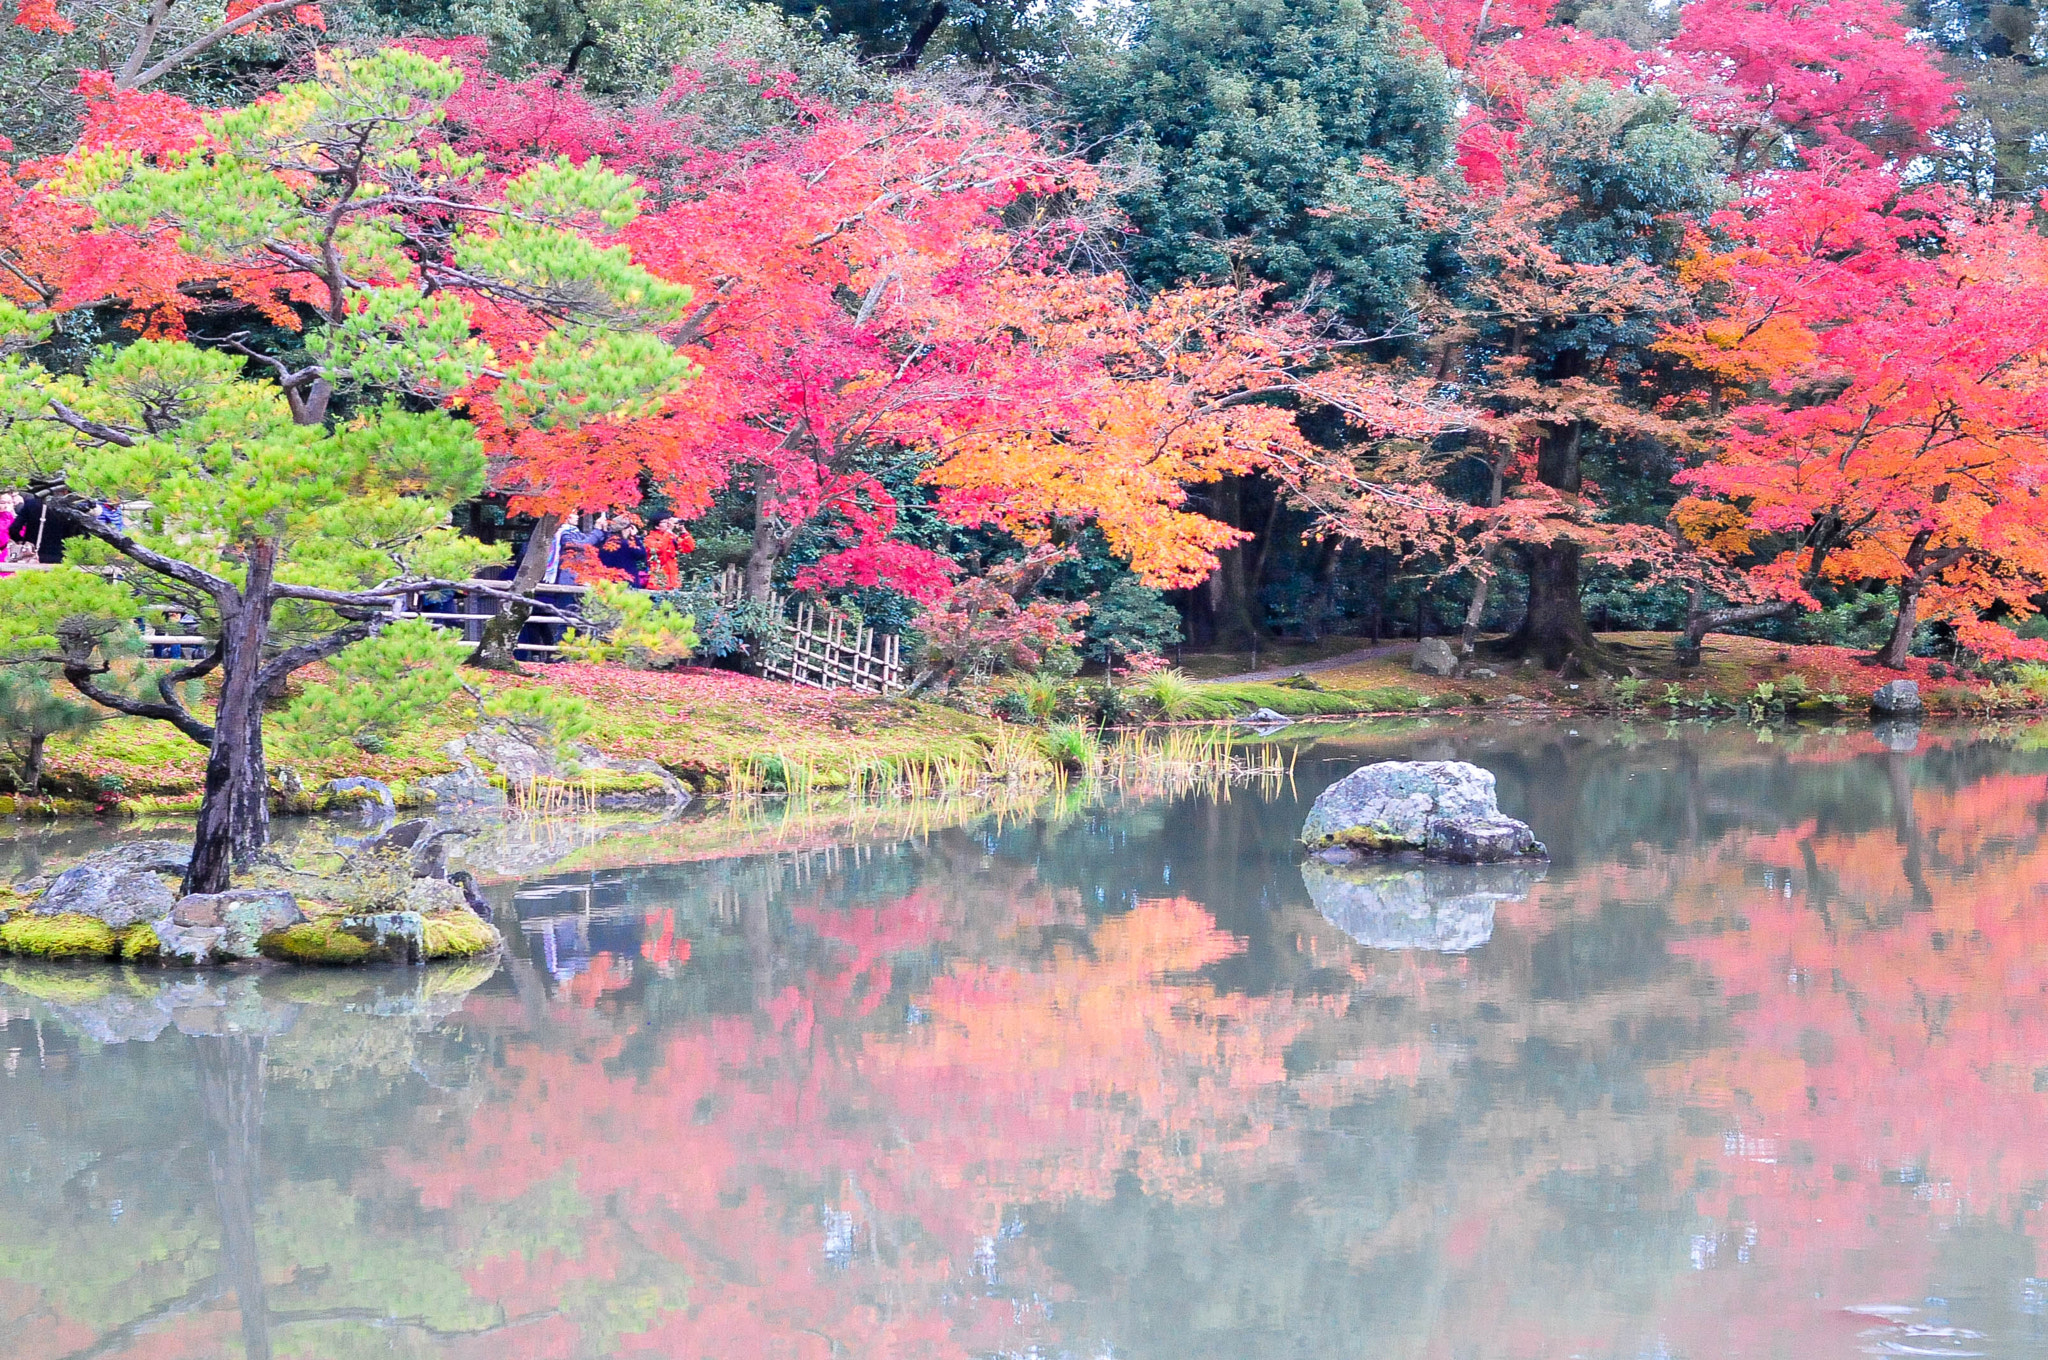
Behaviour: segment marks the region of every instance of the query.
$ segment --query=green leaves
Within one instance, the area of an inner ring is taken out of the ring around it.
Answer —
[[[1139,231],[1129,245],[1132,277],[1153,288],[1200,277],[1229,278],[1241,262],[1298,295],[1325,279],[1324,300],[1353,320],[1368,325],[1404,311],[1428,261],[1431,237],[1398,188],[1399,174],[1431,175],[1440,165],[1450,142],[1451,86],[1439,57],[1419,51],[1404,31],[1400,6],[1347,0],[1151,0],[1135,41],[1075,62],[1067,75],[1068,98],[1084,128],[1106,146],[1125,146],[1154,173],[1131,183],[1121,198]]]
[[[357,292],[339,323],[312,332],[307,338],[307,350],[329,368],[332,378],[366,386],[426,395],[453,393],[492,365],[495,358],[483,343],[471,337],[471,311],[465,302],[442,293],[427,298],[416,287],[404,286]]]
[[[600,158],[594,157],[578,167],[564,155],[551,162],[538,165],[506,183],[503,191],[506,202],[533,219],[572,222],[591,214],[616,231],[631,223],[638,215],[644,191],[628,177],[605,169]]]
[[[554,331],[528,356],[524,369],[508,381],[501,394],[508,408],[542,428],[577,425],[596,417],[630,419],[655,413],[665,397],[699,374],[697,365],[655,336],[644,333],[579,328]]]
[[[117,623],[127,626],[139,611],[139,601],[126,584],[72,567],[57,567],[44,570],[19,572],[0,578],[0,657],[53,656],[60,650],[58,634],[70,623],[75,629],[88,623]]]
[[[329,662],[337,681],[309,685],[273,723],[282,750],[294,755],[345,754],[353,750],[377,750],[401,728],[421,720],[455,694],[461,685],[460,665],[467,648],[458,638],[419,619],[396,622],[376,636],[349,647]]]
[[[593,636],[572,628],[561,645],[564,656],[599,663],[616,660],[639,670],[687,663],[699,643],[693,618],[665,603],[657,604],[650,595],[615,582],[600,582],[592,587],[582,603],[581,612],[594,629]]]
[[[572,231],[513,218],[466,232],[457,244],[456,262],[464,271],[523,300],[536,309],[570,319],[617,325],[658,326],[679,321],[693,296],[691,288],[663,280],[632,262],[629,251],[621,246],[601,247]]]
[[[566,744],[579,740],[596,728],[596,719],[587,701],[578,695],[550,688],[519,687],[506,689],[493,694],[483,707],[486,715],[506,722],[519,730],[537,746],[557,751]]]
[[[274,384],[242,378],[237,358],[174,341],[146,340],[96,357],[82,378],[42,375],[21,365],[0,369],[0,390],[13,394],[12,417],[0,430],[0,476],[54,463],[67,471],[71,487],[95,499],[149,503],[148,514],[130,530],[145,545],[228,576],[259,538],[280,543],[280,579],[337,589],[358,588],[427,564],[469,570],[504,551],[474,542],[456,548],[448,528],[448,503],[480,492],[485,480],[485,454],[473,428],[444,413],[377,407],[335,430],[295,423],[283,394]],[[126,447],[76,430],[57,419],[55,402],[133,441]]]

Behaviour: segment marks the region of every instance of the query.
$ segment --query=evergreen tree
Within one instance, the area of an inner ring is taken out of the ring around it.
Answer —
[[[1148,171],[1122,198],[1138,232],[1128,249],[1132,273],[1139,283],[1157,287],[1188,278],[1228,276],[1239,261],[1299,297],[1326,275],[1326,303],[1359,324],[1378,325],[1404,311],[1429,259],[1431,234],[1412,216],[1401,176],[1434,171],[1446,157],[1451,101],[1445,66],[1404,34],[1405,11],[1381,0],[1151,0],[1129,45],[1075,62],[1066,95],[1084,132],[1108,150],[1123,145]]]

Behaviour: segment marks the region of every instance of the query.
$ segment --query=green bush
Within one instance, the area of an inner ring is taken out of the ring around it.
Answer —
[[[1039,737],[1040,749],[1045,758],[1055,766],[1070,773],[1082,773],[1092,768],[1098,745],[1091,733],[1077,725],[1064,725],[1044,731]]]

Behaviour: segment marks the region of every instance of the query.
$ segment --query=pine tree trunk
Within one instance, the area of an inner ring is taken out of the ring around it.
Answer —
[[[531,615],[531,607],[521,600],[504,601],[501,609],[486,622],[481,639],[466,664],[486,670],[519,673],[516,644]],[[564,520],[560,514],[544,514],[537,520],[509,586],[515,595],[531,596],[540,584],[553,549],[554,538]]]
[[[1577,544],[1562,540],[1547,544],[1522,546],[1518,552],[1529,578],[1529,601],[1521,626],[1501,646],[1505,656],[1534,656],[1547,669],[1560,670],[1574,657],[1589,672],[1601,668],[1600,648],[1585,618],[1580,600],[1582,548]]]
[[[262,737],[263,697],[259,683],[272,606],[271,588],[276,556],[276,543],[264,539],[252,550],[240,603],[223,613],[220,645],[222,679],[191,861],[184,882],[185,893],[214,893],[228,890],[235,864],[246,861],[267,844],[269,824],[267,771]]]
[[[47,736],[41,733],[34,733],[28,739],[23,779],[25,793],[32,798],[39,796],[40,777],[42,773]]]

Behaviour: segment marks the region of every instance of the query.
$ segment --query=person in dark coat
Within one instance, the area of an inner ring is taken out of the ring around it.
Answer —
[[[68,514],[51,511],[42,496],[30,494],[23,499],[8,530],[9,541],[28,544],[35,548],[37,562],[48,564],[62,563],[66,541],[82,534]]]

